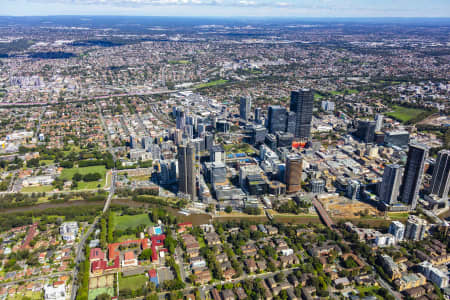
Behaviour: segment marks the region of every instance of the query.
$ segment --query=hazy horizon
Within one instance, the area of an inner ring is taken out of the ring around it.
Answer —
[[[432,18],[450,18],[450,1],[444,0],[432,0],[428,1],[420,0],[399,0],[394,2],[387,0],[372,1],[368,0],[281,0],[277,1],[267,0],[50,0],[4,0],[0,9],[0,16],[68,16],[72,15],[93,16],[156,16],[179,17],[237,17],[290,18],[294,17],[303,18]]]

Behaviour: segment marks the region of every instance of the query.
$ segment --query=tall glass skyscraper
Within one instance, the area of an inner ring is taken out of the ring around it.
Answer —
[[[287,112],[285,107],[279,106],[269,106],[268,111],[268,117],[267,126],[269,133],[273,134],[280,131],[285,133],[286,129],[287,117]]]
[[[240,99],[240,118],[247,121],[250,117],[251,107],[251,100],[250,98],[242,97]]]
[[[411,143],[409,146],[408,156],[402,183],[401,190],[401,196],[402,202],[409,205],[411,209],[415,209],[417,205],[419,190],[421,185],[424,172],[424,167],[425,161],[428,156],[428,148],[426,145],[414,143]]]
[[[296,119],[295,132],[294,137],[302,139],[308,139],[310,138],[313,107],[313,102],[314,98],[313,93],[310,89],[302,89],[298,91],[292,91],[291,94],[290,111],[295,112],[296,114]]]
[[[181,144],[178,148],[178,159],[179,177],[178,182],[179,192],[185,194],[190,195],[191,200],[196,200],[196,185],[195,162],[195,149],[194,144],[190,143],[186,146]]]
[[[399,193],[401,181],[402,180],[403,168],[396,164],[392,164],[385,167],[382,181],[380,191],[380,201],[390,205],[394,204],[397,200]]]
[[[450,150],[441,150],[438,154],[438,158],[437,158],[433,173],[430,189],[430,193],[437,196],[442,199],[447,200],[450,186]]]

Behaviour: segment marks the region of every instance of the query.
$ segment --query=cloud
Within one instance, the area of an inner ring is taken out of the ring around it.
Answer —
[[[46,3],[47,5],[51,5],[51,3],[56,3],[74,5],[97,5],[120,6],[213,6],[236,7],[276,7],[280,8],[293,7],[312,7],[317,5],[315,3],[325,0],[307,0],[300,4],[299,1],[293,0],[276,1],[270,0],[28,0],[31,2],[35,2]]]

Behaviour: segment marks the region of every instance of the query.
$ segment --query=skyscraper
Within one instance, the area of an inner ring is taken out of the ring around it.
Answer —
[[[296,116],[296,121],[295,132],[294,137],[302,139],[309,139],[310,137],[312,116],[313,106],[313,99],[314,101],[313,92],[309,89],[302,89],[298,91],[292,91],[291,96],[290,111],[295,112]]]
[[[450,186],[450,150],[441,150],[438,154],[438,156],[433,172],[431,184],[430,189],[430,193],[437,196],[442,199],[446,201],[448,199],[448,195]]]
[[[205,148],[205,150],[210,151],[213,145],[214,141],[214,135],[211,133],[207,132],[204,136]]]
[[[383,122],[384,116],[381,114],[376,114],[375,119],[376,124],[375,129],[376,132],[381,131],[381,130],[383,126]]]
[[[262,123],[261,122],[261,108],[257,107],[256,109],[255,107],[255,122],[258,124]]]
[[[301,184],[302,178],[301,180],[303,161],[301,155],[291,155],[286,158],[286,162],[285,181],[287,186],[285,191],[288,193],[293,193],[297,192],[301,190]]]
[[[185,194],[190,195],[191,200],[196,200],[196,185],[195,162],[195,150],[194,146],[190,143],[186,146],[181,144],[178,148],[178,158],[179,178],[178,182],[179,192]]]
[[[358,120],[356,135],[359,138],[366,143],[370,143],[374,142],[375,136],[376,121],[360,120]]]
[[[392,164],[385,167],[382,181],[380,191],[380,201],[391,205],[397,202],[403,172],[403,168],[396,164]]]
[[[177,108],[175,113],[176,117],[176,128],[179,129],[183,129],[186,124],[186,116],[184,111],[183,108]]]
[[[411,143],[409,146],[408,156],[402,183],[401,190],[401,196],[402,202],[409,205],[411,209],[415,209],[417,204],[418,197],[419,191],[422,181],[424,170],[424,165],[428,155],[428,147],[421,144]]]
[[[240,100],[240,118],[247,121],[250,117],[251,107],[251,98],[241,97]]]
[[[285,107],[279,106],[269,106],[268,111],[268,116],[267,127],[270,133],[274,134],[275,133],[280,131],[285,133],[286,129],[287,117],[287,112]]]

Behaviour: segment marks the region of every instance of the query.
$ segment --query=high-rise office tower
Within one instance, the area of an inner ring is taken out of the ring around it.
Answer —
[[[313,107],[313,102],[314,98],[313,93],[310,89],[302,89],[298,91],[292,91],[291,94],[290,111],[295,112],[296,116],[296,121],[295,132],[294,137],[302,139],[309,139],[310,137],[312,117]]]
[[[214,135],[212,133],[206,132],[204,136],[205,148],[205,150],[210,151],[213,145],[214,139]]]
[[[380,201],[391,205],[397,202],[397,200],[399,193],[401,182],[403,172],[403,168],[396,164],[392,164],[385,167],[382,181],[380,191]]]
[[[376,114],[375,119],[376,124],[375,129],[376,132],[381,131],[381,130],[383,126],[383,122],[384,116],[381,114]]]
[[[400,193],[402,202],[409,205],[411,209],[415,209],[417,204],[418,197],[419,191],[422,181],[424,170],[424,165],[428,155],[428,147],[424,145],[415,143],[410,143],[409,148],[408,155],[404,173],[403,180]]]
[[[240,118],[247,121],[250,117],[251,107],[251,98],[241,97],[240,100]]]
[[[261,108],[257,107],[256,109],[255,107],[255,122],[258,124],[262,123],[261,122]]]
[[[296,113],[291,111],[287,113],[286,128],[286,132],[293,133],[291,134],[295,135],[296,125]]]
[[[196,200],[196,183],[195,160],[195,150],[194,146],[190,143],[186,146],[181,144],[178,148],[178,158],[179,178],[178,182],[179,192],[185,194],[190,195],[191,200]]]
[[[301,155],[289,155],[286,159],[286,169],[285,174],[286,192],[289,193],[293,193],[297,192],[301,190],[302,172],[303,161]]]
[[[184,110],[181,108],[177,108],[175,114],[176,112],[176,128],[178,129],[182,129],[185,127],[186,123],[186,116]]]
[[[359,120],[357,126],[356,136],[362,140],[366,143],[370,143],[374,142],[375,138],[375,134],[376,122],[374,121],[363,120]]]
[[[285,133],[286,129],[287,117],[287,112],[285,107],[279,106],[269,106],[268,110],[268,114],[267,127],[268,131],[273,134],[280,131]]]
[[[438,153],[438,157],[436,163],[434,167],[430,189],[430,193],[437,196],[442,199],[446,201],[448,199],[448,195],[450,186],[450,150],[442,150]]]

